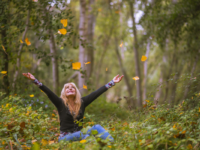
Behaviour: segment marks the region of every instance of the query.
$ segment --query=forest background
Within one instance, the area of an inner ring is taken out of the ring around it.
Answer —
[[[125,126],[130,126],[133,121],[144,122],[146,114],[150,115],[154,120],[151,124],[156,125],[161,121],[170,123],[175,130],[185,136],[177,140],[177,134],[174,130],[166,142],[160,141],[155,142],[152,137],[149,139],[143,134],[131,145],[125,144],[112,146],[119,149],[123,146],[127,148],[135,147],[158,148],[163,147],[168,149],[171,141],[176,144],[170,147],[184,148],[197,148],[199,145],[198,137],[200,136],[196,132],[193,138],[198,140],[192,143],[191,140],[179,142],[194,133],[194,129],[200,129],[200,120],[188,122],[193,127],[187,132],[182,128],[178,131],[177,122],[172,118],[177,107],[186,107],[179,110],[182,111],[197,111],[193,114],[186,113],[190,119],[195,119],[190,115],[199,114],[199,93],[200,89],[199,82],[200,71],[198,66],[199,62],[199,47],[200,19],[199,0],[106,0],[102,1],[98,0],[51,0],[2,0],[0,3],[0,62],[1,72],[0,85],[1,107],[0,112],[4,117],[0,118],[2,122],[1,135],[5,137],[2,147],[10,148],[14,146],[18,148],[24,144],[27,148],[34,144],[34,133],[31,140],[23,134],[18,135],[28,122],[25,118],[18,120],[12,119],[14,111],[19,110],[19,114],[26,111],[26,117],[30,117],[30,113],[39,110],[43,109],[47,116],[54,117],[58,114],[53,104],[49,101],[44,93],[38,89],[38,87],[22,76],[22,72],[31,72],[37,79],[48,87],[59,96],[64,84],[68,82],[74,82],[80,90],[82,95],[86,95],[112,80],[117,74],[124,75],[123,80],[110,89],[87,109],[86,118],[92,119],[89,124],[96,122],[100,119],[104,121],[112,119],[123,121]],[[170,119],[162,118],[164,114],[156,118],[152,111],[148,112],[150,108],[156,111],[159,105],[161,109],[171,111],[166,114],[171,114]],[[130,128],[130,136],[136,132],[141,132],[139,125],[134,132]],[[44,143],[44,138],[41,136],[35,137],[40,143]],[[184,125],[186,128],[192,127],[176,116]],[[112,132],[115,132],[111,121],[109,125]],[[59,131],[56,123],[54,124],[55,133]],[[21,142],[14,135],[26,140]],[[74,147],[85,148],[75,143]],[[52,139],[47,136],[46,141],[52,141]],[[169,138],[175,136],[175,142]],[[10,118],[5,115],[10,112]],[[14,122],[20,125],[13,126]],[[154,133],[159,131],[151,129]],[[183,112],[176,112],[180,115]],[[8,132],[13,134],[6,135]],[[37,131],[34,128],[32,132]],[[26,144],[28,140],[28,147]]]

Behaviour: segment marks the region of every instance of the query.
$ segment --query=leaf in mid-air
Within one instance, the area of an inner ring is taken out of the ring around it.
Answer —
[[[23,43],[22,39],[21,41],[20,39],[20,43]]]
[[[1,74],[7,74],[7,71],[1,71]]]
[[[67,32],[67,30],[63,28],[64,29],[59,29],[58,33],[61,34],[65,35]]]
[[[28,39],[27,37],[25,40],[25,41],[28,46],[32,44],[31,43]]]
[[[62,26],[66,27],[68,22],[67,23],[67,19],[61,19],[60,22],[64,25]]]
[[[84,64],[90,64],[92,62],[87,62]]]
[[[106,71],[108,71],[108,68],[106,68]]]
[[[85,85],[82,86],[84,87],[82,88],[87,89],[87,86]]]
[[[81,63],[79,62],[74,62],[76,63],[72,63],[72,69],[77,70],[79,70],[81,67]]]
[[[139,80],[139,78],[140,77],[136,76],[132,78],[135,80]]]
[[[146,61],[147,57],[143,55],[141,59],[141,61]]]
[[[123,41],[120,45],[121,48],[123,45]]]

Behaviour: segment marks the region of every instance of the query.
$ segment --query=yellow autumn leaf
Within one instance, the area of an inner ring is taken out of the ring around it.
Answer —
[[[86,140],[81,140],[80,143],[86,143]]]
[[[33,93],[32,95],[28,95],[31,97],[34,97]]]
[[[64,29],[59,29],[58,33],[61,34],[65,35],[67,32],[67,30],[63,28]]]
[[[5,51],[5,47],[2,45],[3,50]]]
[[[193,149],[193,147],[190,143],[187,147],[189,149]]]
[[[55,117],[55,114],[52,113],[52,117]]]
[[[2,145],[3,145],[7,142],[4,141],[2,141]]]
[[[41,142],[43,146],[47,145],[48,144],[47,140],[43,139],[42,140]]]
[[[114,127],[110,129],[113,131],[115,131],[115,127]]]
[[[87,86],[85,85],[82,86],[84,87],[82,88],[87,89]]]
[[[101,12],[102,10],[103,9],[99,8],[98,11]]]
[[[31,44],[31,43],[28,39],[27,37],[25,40],[25,41],[28,46],[32,45]]]
[[[12,112],[13,111],[11,107],[9,110],[9,112]]]
[[[121,48],[123,45],[123,41],[120,45]]]
[[[143,55],[141,59],[141,61],[146,61],[147,57]]]
[[[64,25],[62,26],[66,27],[68,22],[67,23],[67,19],[61,19],[60,22]]]
[[[8,104],[7,102],[6,107],[9,107],[9,103]]]
[[[148,100],[144,100],[148,103],[151,101]]]
[[[109,146],[106,147],[112,148],[113,147],[109,145]]]
[[[139,78],[140,77],[136,76],[132,78],[135,80],[139,80]]]
[[[84,64],[90,64],[92,62],[87,62]]]
[[[74,62],[76,63],[72,63],[72,69],[77,70],[79,70],[81,67],[81,63],[79,62]]]
[[[106,68],[106,70],[107,72],[108,68]]]
[[[20,39],[20,43],[23,43],[22,39],[21,41]]]
[[[1,74],[7,74],[7,71],[1,71]]]

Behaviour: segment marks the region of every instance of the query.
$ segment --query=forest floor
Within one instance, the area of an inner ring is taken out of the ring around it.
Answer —
[[[115,140],[115,142],[111,143],[107,140],[101,140],[97,135],[91,136],[84,140],[73,142],[62,142],[58,143],[59,129],[59,121],[56,114],[47,112],[41,107],[35,111],[31,106],[25,107],[20,106],[20,97],[14,96],[10,96],[2,101],[0,107],[0,150],[8,149],[12,150],[17,149],[21,150],[28,149],[37,150],[41,149],[57,150],[62,149],[75,150],[73,149],[79,150],[83,149],[88,150],[100,150],[98,149],[107,150],[115,149],[124,150],[157,150],[178,149],[182,150],[191,149],[199,149],[200,145],[200,121],[199,117],[200,113],[200,107],[199,94],[189,99],[185,100],[180,104],[171,108],[167,105],[157,105],[157,107],[153,107],[153,103],[151,101],[147,101],[147,105],[144,105],[143,110],[139,111],[130,111],[120,108],[116,105],[111,103],[106,103],[100,100],[91,104],[87,109],[85,114],[83,126],[83,132],[86,132],[88,128],[95,124],[99,124],[105,128],[112,136]],[[16,103],[12,103],[14,99]]]

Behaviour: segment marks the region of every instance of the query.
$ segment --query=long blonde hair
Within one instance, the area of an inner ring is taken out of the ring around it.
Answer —
[[[64,103],[66,107],[68,107],[74,119],[76,118],[79,112],[81,105],[81,95],[78,89],[74,83],[72,82],[65,84],[61,92],[61,96],[60,96]],[[74,87],[76,91],[75,100],[74,99],[75,103],[75,110],[73,110],[73,109],[69,103],[69,101],[66,96],[65,91],[68,84],[70,84]],[[75,113],[75,115],[72,114]]]

